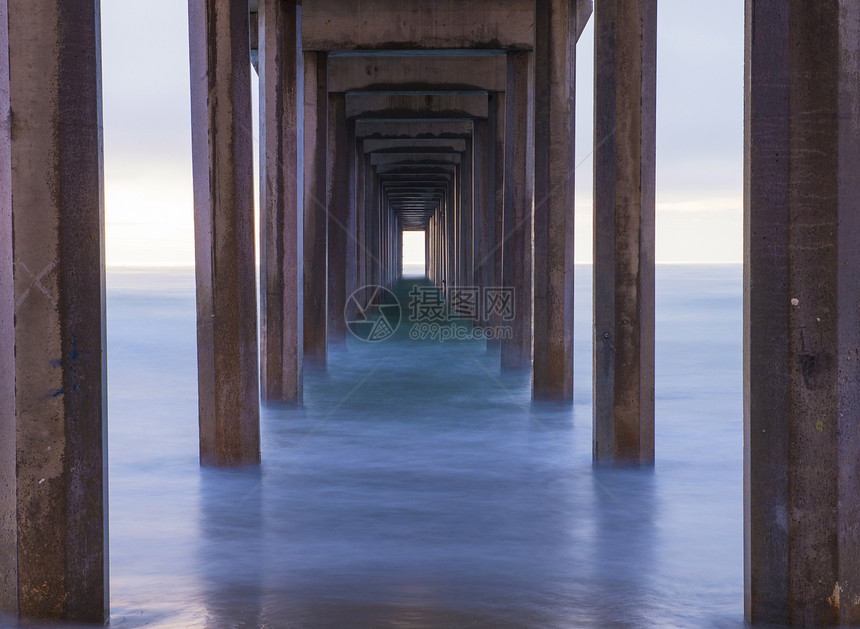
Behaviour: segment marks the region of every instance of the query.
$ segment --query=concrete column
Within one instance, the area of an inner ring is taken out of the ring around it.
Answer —
[[[441,249],[439,241],[440,226],[441,220],[441,214],[444,202],[440,200],[440,204],[431,218],[430,223],[431,252],[433,274],[432,281],[437,286],[441,286]]]
[[[198,331],[198,383],[201,463],[205,465],[236,465],[260,462],[258,373],[253,216],[253,193],[249,31],[247,3],[242,0],[189,0],[192,128]]]
[[[452,179],[452,188],[449,200],[448,227],[447,238],[448,236],[448,249],[449,277],[447,277],[447,287],[457,287],[460,283],[459,273],[460,265],[459,233],[460,207],[459,189],[461,178],[460,174],[462,163],[454,169],[454,173]]]
[[[514,290],[514,320],[510,323],[512,330],[512,338],[502,340],[501,363],[503,368],[528,368],[531,364],[532,340],[532,210],[533,200],[530,193],[528,165],[530,132],[529,102],[532,94],[531,52],[509,52],[506,98],[505,139],[505,230],[504,245],[505,285]]]
[[[654,460],[654,293],[655,201],[656,43],[656,0],[611,1],[599,3],[595,14],[595,93],[594,298],[594,460],[619,464],[651,464]]]
[[[0,307],[0,611],[22,618],[104,623],[108,619],[107,468],[105,333],[104,218],[101,93],[100,22],[98,3],[69,0],[0,2]]]
[[[489,194],[490,163],[489,154],[491,146],[489,135],[489,126],[487,120],[475,120],[474,125],[474,191],[474,215],[475,221],[473,237],[474,257],[474,266],[473,285],[483,288],[490,285],[494,261],[493,241],[494,223],[494,203]]]
[[[327,76],[327,54],[319,52],[304,52],[304,252],[304,362],[306,366],[324,370],[327,365],[327,262],[328,217],[326,188],[327,176],[326,159],[327,155],[328,111]]]
[[[535,113],[534,298],[534,343],[533,394],[535,398],[573,401],[574,194],[575,70],[575,45],[577,30],[576,6],[568,0],[535,0],[535,47],[534,74]]]
[[[745,610],[749,622],[812,627],[860,625],[860,434],[857,427],[860,414],[860,263],[860,54],[860,4],[850,0],[821,3],[746,1],[744,365]]]
[[[461,229],[459,245],[462,259],[458,284],[463,287],[469,287],[473,285],[474,279],[474,262],[473,239],[474,217],[474,185],[473,168],[474,146],[473,135],[466,139],[466,150],[463,155],[461,165],[460,198],[461,202],[460,223]]]
[[[300,40],[300,6],[290,0],[260,0],[258,17],[259,30],[260,150],[260,197],[261,219],[260,247],[261,327],[261,392],[265,401],[301,402],[303,385],[303,269],[302,130],[300,122],[302,110],[301,56],[296,53]]]
[[[380,282],[383,286],[387,286],[388,282],[389,259],[390,255],[389,248],[389,241],[388,220],[390,209],[388,205],[388,201],[385,195],[381,195],[380,212],[379,216],[380,236]]]
[[[365,201],[364,234],[363,245],[364,243],[365,286],[375,285],[377,279],[376,272],[377,261],[375,220],[376,212],[376,179],[372,164],[370,155],[366,154],[364,158],[365,162]]]
[[[432,238],[431,234],[432,226],[432,217],[425,228],[425,239],[424,254],[425,252],[424,262],[425,274],[429,279],[433,280],[433,275],[431,271],[432,259],[431,244]]]
[[[368,252],[368,285],[380,285],[379,267],[380,250],[379,245],[379,192],[378,179],[368,156],[367,166],[368,180],[368,191],[369,195],[367,209],[367,225],[366,229]]]
[[[349,151],[349,139],[348,128],[345,112],[345,93],[329,93],[328,98],[328,182],[327,186],[328,216],[328,344],[343,346],[346,341],[346,324],[344,316],[344,308],[346,303],[347,267],[347,244],[352,241],[351,234],[353,227],[350,220]]]
[[[358,157],[356,150],[356,124],[354,120],[346,120],[347,132],[347,149],[348,157],[346,167],[346,174],[348,179],[347,196],[347,207],[348,211],[347,234],[345,245],[345,300],[358,288],[358,264],[357,260],[359,245],[358,236],[358,199],[359,183],[357,171]],[[343,318],[343,311],[339,314]]]
[[[392,210],[389,202],[386,199],[383,209],[383,220],[385,244],[384,253],[385,251],[384,266],[384,276],[386,281],[386,285],[390,285],[391,281],[392,267],[393,266],[392,259],[393,255],[392,248]]]
[[[443,215],[445,203],[443,198],[439,209],[434,217],[434,250],[436,273],[435,284],[440,287],[443,275],[443,256],[442,239],[444,215]]]
[[[367,202],[366,198],[367,182],[367,176],[365,166],[369,159],[363,152],[363,140],[357,138],[356,145],[356,261],[357,288],[367,285],[367,255],[368,251],[366,229],[366,213]]]
[[[444,243],[446,259],[445,284],[445,291],[458,285],[457,245],[457,220],[458,216],[457,197],[457,187],[459,183],[459,179],[457,175],[457,169],[455,169],[447,200],[447,207],[445,215],[446,229],[444,236]]]
[[[503,285],[503,267],[505,224],[504,198],[505,192],[505,115],[506,109],[504,92],[492,92],[489,96],[489,108],[488,131],[492,145],[489,155],[490,167],[488,187],[491,198],[492,231],[489,238],[492,257],[491,280],[490,286],[499,287]],[[493,311],[488,324],[495,329],[501,329],[502,319],[498,311]],[[500,338],[487,339],[487,349],[500,347],[501,343]]]
[[[436,232],[437,232],[438,216],[439,211],[438,207],[436,211],[430,218],[427,229],[428,243],[428,253],[429,265],[427,269],[428,277],[434,284],[438,285],[439,281],[438,266],[438,256]]]

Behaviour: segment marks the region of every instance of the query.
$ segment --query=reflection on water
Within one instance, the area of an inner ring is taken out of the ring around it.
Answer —
[[[591,465],[590,353],[590,267],[577,267],[575,406],[531,405],[527,374],[499,372],[498,357],[478,341],[416,342],[403,335],[374,345],[351,340],[346,351],[332,354],[328,374],[307,374],[304,407],[262,409],[263,461],[261,468],[237,471],[199,470],[197,448],[193,273],[182,271],[135,274],[114,272],[109,279],[112,625],[162,627],[742,627],[740,267],[662,267],[658,270],[657,465],[649,470],[594,469]]]

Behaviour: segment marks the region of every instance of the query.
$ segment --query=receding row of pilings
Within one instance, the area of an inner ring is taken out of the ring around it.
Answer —
[[[398,230],[428,226],[429,273],[435,282],[513,286],[522,329],[500,354],[512,366],[533,361],[535,396],[569,399],[572,283],[572,168],[574,42],[583,24],[577,5],[559,0],[481,2],[370,0],[360,5],[345,0],[261,1],[253,31],[245,0],[190,0],[201,452],[203,463],[225,465],[259,461],[259,374],[266,400],[300,400],[304,362],[323,366],[329,345],[344,337],[337,312],[349,288],[369,283],[389,284],[398,277]],[[746,0],[744,379],[745,610],[749,621],[808,626],[860,625],[860,53],[860,4],[850,0]],[[0,9],[0,431],[0,610],[22,617],[104,622],[108,614],[104,263],[99,4],[77,0],[2,1]],[[647,0],[600,0],[595,9],[595,455],[597,460],[648,463],[653,457],[653,265],[655,2]],[[364,70],[370,83],[334,91],[332,82],[371,50],[390,47],[503,51],[502,87],[475,86],[476,67],[422,56],[381,58]],[[261,105],[262,362],[258,371],[253,254],[250,64],[253,39],[258,41]],[[444,139],[464,143],[409,165],[389,141],[415,140],[430,127],[415,120],[416,103],[437,104],[446,118],[483,92],[487,114],[453,117],[468,130]],[[365,133],[393,112],[389,98],[413,100],[396,123],[424,129]],[[373,87],[372,78],[400,68],[402,79]],[[445,223],[449,210],[472,220]],[[501,255],[483,259],[492,243]]]
[[[490,28],[467,30],[460,24],[433,31],[445,44],[412,52],[392,49],[390,25],[372,22],[362,34],[328,23],[323,5],[297,6],[287,2],[261,3],[251,17],[252,49],[260,77],[261,93],[262,392],[268,402],[301,402],[304,367],[325,367],[329,347],[343,344],[346,333],[343,314],[348,295],[368,284],[390,285],[400,275],[400,229],[427,230],[427,276],[445,292],[464,287],[510,289],[513,317],[501,342],[501,367],[532,369],[534,398],[573,400],[573,281],[575,44],[591,13],[591,2],[539,2],[517,11],[484,2],[478,11]],[[653,462],[654,201],[656,5],[646,2],[621,19],[613,2],[598,17],[597,121],[601,159],[596,170],[596,211],[604,228],[595,239],[600,262],[596,277],[595,459],[602,462],[645,464]],[[209,130],[207,149],[212,173],[220,136],[229,147],[250,130],[248,107],[225,106],[238,120]],[[225,464],[254,461],[260,454],[253,439],[243,449],[234,441],[202,450],[204,461]],[[215,58],[246,68],[243,44],[234,55],[230,36],[211,43],[224,49]],[[245,372],[239,361],[231,361],[215,377],[234,390]],[[198,218],[217,213],[217,197],[197,195]],[[257,426],[256,410],[249,403],[244,414],[230,411],[231,422]],[[200,291],[207,296],[218,293],[218,278],[206,272]],[[217,405],[201,401],[201,416],[218,425]],[[197,110],[218,109],[217,91],[207,87],[208,104],[201,101]],[[253,251],[245,251],[243,261],[227,260],[227,267],[251,269]],[[485,32],[497,34],[509,49],[488,49]],[[198,250],[204,270],[217,255],[204,246]],[[208,353],[201,353],[201,373],[213,368]],[[235,166],[221,158],[219,165],[234,177]],[[239,228],[250,238],[247,222],[233,216]],[[200,319],[217,320],[219,315],[207,308]],[[193,75],[202,78],[213,71],[201,66]],[[618,128],[633,142],[616,142]],[[244,25],[224,22],[229,26],[244,34]],[[236,89],[227,84],[224,99]],[[239,69],[228,76],[244,79]]]

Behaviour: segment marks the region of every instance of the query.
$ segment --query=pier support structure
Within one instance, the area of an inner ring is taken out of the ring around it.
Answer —
[[[304,269],[304,365],[325,371],[327,366],[328,248],[328,227],[329,221],[327,200],[328,106],[327,73],[327,53],[308,51],[303,53],[304,61]]]
[[[108,617],[107,419],[105,344],[104,192],[103,186],[100,24],[98,3],[75,0],[37,0],[33,2],[0,2],[0,283],[0,612],[27,619],[104,623]]]
[[[533,187],[531,183],[530,156],[533,152],[531,128],[533,124],[533,52],[507,52],[507,84],[506,88],[504,214],[503,255],[504,260],[503,283],[513,291],[513,317],[509,324],[511,329],[510,337],[504,337],[501,344],[501,364],[503,368],[514,369],[530,368],[532,356],[532,263],[533,259],[532,234]]]
[[[656,111],[656,43],[657,11],[656,0],[602,0],[595,9],[595,73],[593,331],[593,454],[595,462],[628,465],[652,464],[654,456],[655,209]]]
[[[302,146],[303,97],[301,81],[302,57],[298,52],[301,42],[301,6],[292,1],[260,0],[258,17],[260,116],[260,233],[261,395],[266,402],[301,402],[303,390],[303,196]]]
[[[252,145],[249,20],[246,0],[189,0],[193,174],[197,295],[198,385],[201,463],[205,465],[240,465],[260,462],[257,319],[254,251]]]
[[[860,474],[860,307],[860,133],[860,4],[848,0],[824,2],[746,0],[746,52],[744,274],[744,488],[745,609],[748,622],[811,627],[860,626]]]
[[[534,202],[533,211],[534,291],[533,295],[534,325],[533,395],[537,399],[573,400],[573,302],[574,280],[574,167],[576,42],[578,35],[577,3],[566,0],[535,0],[534,97]]]

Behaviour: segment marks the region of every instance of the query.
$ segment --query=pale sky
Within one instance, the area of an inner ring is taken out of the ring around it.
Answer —
[[[107,257],[108,266],[192,266],[194,261],[187,14],[187,3],[181,0],[151,0],[141,3],[124,0],[102,0],[102,21]],[[744,0],[659,0],[658,49],[657,197],[657,262],[742,262],[743,28]],[[577,46],[577,79],[576,262],[591,262],[593,83],[593,30],[590,22]]]

